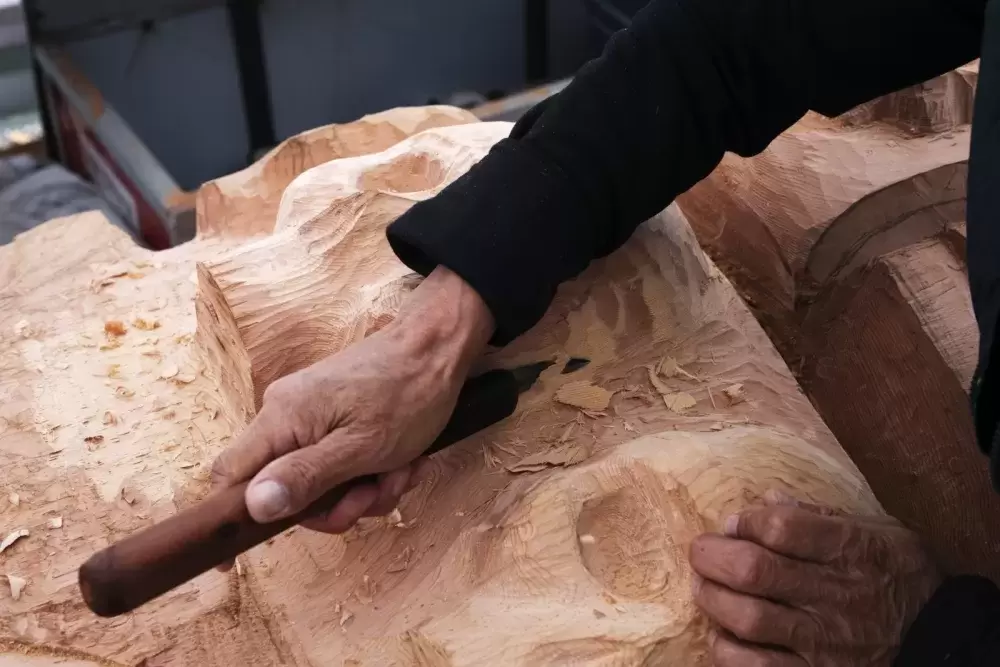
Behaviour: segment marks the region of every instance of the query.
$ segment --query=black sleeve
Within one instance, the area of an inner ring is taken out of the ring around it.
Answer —
[[[433,199],[416,205],[389,228],[389,242],[402,261],[425,275],[440,263],[458,273],[482,295],[499,325],[494,343],[503,344],[535,324],[547,308],[559,283],[581,272],[591,260],[617,249],[638,226],[711,171],[727,150],[747,156],[758,152],[809,109],[832,116],[879,95],[925,80],[974,59],[978,55],[985,0],[841,0],[833,4],[806,0],[653,0],[636,16],[631,27],[614,35],[601,57],[585,66],[565,90],[529,115],[475,167]]]
[[[995,667],[1000,664],[1000,592],[992,582],[981,577],[964,576],[947,580],[924,607],[907,633],[893,667]]]

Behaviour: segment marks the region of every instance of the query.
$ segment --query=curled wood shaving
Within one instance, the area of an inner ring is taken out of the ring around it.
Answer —
[[[8,534],[0,544],[0,555],[20,539],[28,537],[30,533],[27,529],[21,528],[23,529],[18,529]]]
[[[122,498],[126,503],[130,505],[134,505],[136,501],[134,494],[127,486],[123,486],[120,493]]]
[[[577,444],[567,444],[528,456],[515,463],[505,466],[510,473],[519,473],[538,472],[547,468],[560,466],[567,467],[581,462],[589,458],[590,452],[587,447]]]
[[[132,322],[133,326],[137,329],[148,331],[158,329],[161,325],[156,319],[147,319],[140,317],[135,317]]]
[[[162,379],[170,379],[178,375],[179,369],[177,365],[172,363],[164,366],[161,370],[159,376]]]
[[[6,577],[10,590],[12,599],[16,601],[19,600],[24,589],[27,585],[27,580],[15,575],[9,574],[3,575]]]
[[[104,329],[105,333],[111,336],[121,337],[127,333],[127,329],[124,323],[119,320],[110,320],[105,322]]]
[[[53,517],[48,520],[48,525],[50,529],[59,529],[63,527],[63,517],[59,516],[60,517]]]
[[[555,400],[561,403],[582,409],[597,412],[607,409],[613,393],[589,382],[583,381],[568,382],[561,386],[555,395]]]
[[[104,435],[96,435],[94,436],[89,436],[84,438],[84,441],[89,444],[101,444],[104,440]]]
[[[116,388],[115,392],[117,396],[125,398],[132,398],[136,393],[132,390],[122,386]]]
[[[353,613],[345,609],[342,613],[339,621],[339,625],[341,628],[345,628],[346,624],[350,622],[353,619],[354,615]]]
[[[103,425],[112,425],[117,424],[118,420],[114,413],[110,411],[106,411],[103,417]]]
[[[730,405],[736,405],[745,401],[746,399],[743,384],[733,384],[722,391],[728,400]]]
[[[9,494],[8,499],[12,506],[17,507],[20,505],[20,498],[19,494],[13,492]]]

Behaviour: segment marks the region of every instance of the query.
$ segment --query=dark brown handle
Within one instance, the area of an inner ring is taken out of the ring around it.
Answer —
[[[335,487],[299,514],[269,524],[259,524],[249,515],[244,498],[247,483],[227,489],[208,498],[199,504],[110,546],[91,557],[79,570],[79,583],[83,597],[90,609],[100,616],[111,617],[126,613],[238,555],[312,516],[332,508],[354,485],[374,482],[377,476],[367,475]],[[460,394],[454,413],[442,433],[424,453],[434,453],[511,415],[516,407],[520,388],[518,379],[513,371],[494,370],[467,381]]]

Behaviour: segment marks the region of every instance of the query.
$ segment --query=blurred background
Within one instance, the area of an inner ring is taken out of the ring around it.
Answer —
[[[98,207],[142,244],[161,249],[188,240],[194,232],[193,194],[202,182],[242,169],[285,138],[318,126],[345,121],[396,106],[446,103],[468,108],[484,119],[515,120],[533,104],[563,87],[582,64],[599,54],[610,35],[625,26],[646,0],[511,0],[480,2],[441,0],[0,0],[0,243],[8,243],[16,233],[53,217]]]

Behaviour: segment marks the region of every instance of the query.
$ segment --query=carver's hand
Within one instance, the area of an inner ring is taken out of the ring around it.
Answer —
[[[457,275],[440,266],[415,290],[394,322],[360,342],[305,369],[281,378],[266,389],[260,413],[213,465],[213,487],[222,488],[251,479],[245,498],[250,513],[257,522],[270,522],[301,511],[330,488],[363,474],[382,473],[378,485],[364,485],[351,490],[333,510],[304,524],[326,532],[344,532],[361,517],[390,513],[412,481],[414,461],[446,425],[473,360],[481,353],[493,331],[493,318],[479,296]]]
[[[816,506],[798,502],[780,493],[768,493],[767,505],[748,509],[728,519],[724,535],[702,535],[692,543],[690,557],[695,574],[695,603],[722,628],[712,648],[716,667],[814,667],[889,666],[898,651],[904,633],[941,582],[941,576],[916,535],[894,520],[850,517]]]

